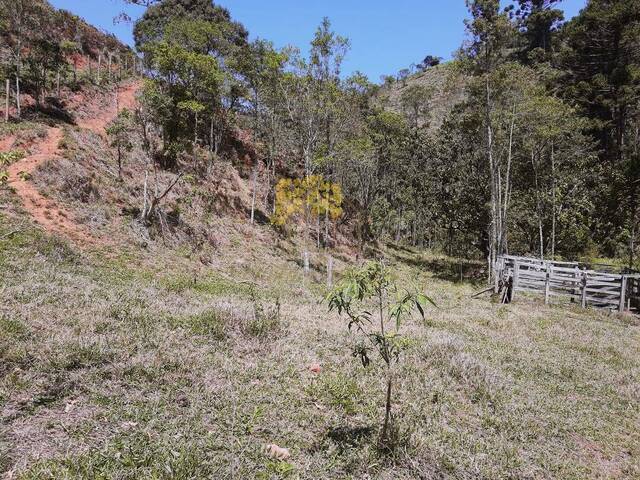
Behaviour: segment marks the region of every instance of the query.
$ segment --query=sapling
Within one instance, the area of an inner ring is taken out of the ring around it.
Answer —
[[[118,179],[122,181],[122,164],[126,153],[130,152],[133,148],[133,144],[131,140],[131,134],[133,127],[132,113],[127,109],[123,109],[112,122],[110,122],[106,129],[106,132],[110,139],[110,146],[116,149],[117,154],[118,174]]]
[[[419,292],[400,289],[383,263],[376,261],[372,261],[359,268],[350,269],[327,297],[330,311],[337,310],[338,315],[348,317],[348,329],[361,337],[362,342],[353,347],[353,356],[360,359],[365,368],[371,363],[370,352],[377,352],[384,362],[386,381],[386,393],[385,416],[380,438],[380,446],[390,449],[394,447],[391,433],[393,385],[393,365],[399,362],[401,353],[408,341],[400,334],[401,326],[406,319],[416,312],[425,320],[425,305],[429,303],[435,305],[429,297]]]

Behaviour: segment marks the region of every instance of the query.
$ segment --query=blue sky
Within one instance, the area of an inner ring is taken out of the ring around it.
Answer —
[[[378,81],[382,74],[393,74],[413,63],[417,63],[428,54],[435,55],[448,59],[460,45],[465,35],[463,21],[467,13],[464,0],[222,0],[217,2],[229,9],[234,19],[239,20],[249,29],[252,38],[259,37],[273,41],[277,48],[289,44],[297,46],[306,52],[308,44],[323,16],[328,16],[331,20],[335,31],[350,38],[352,48],[344,64],[344,72],[348,74],[357,70],[363,71],[372,81]],[[112,18],[124,9],[135,19],[143,12],[143,8],[125,6],[123,0],[49,0],[54,6],[72,11],[98,27],[113,33],[126,42],[131,43],[131,25],[114,25]],[[575,15],[585,4],[587,0],[563,0],[560,5],[567,19]]]

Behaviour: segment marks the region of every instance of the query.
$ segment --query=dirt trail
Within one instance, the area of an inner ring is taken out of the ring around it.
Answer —
[[[62,127],[49,127],[45,138],[34,145],[34,153],[9,166],[7,170],[9,183],[21,199],[25,208],[33,217],[47,232],[65,236],[77,244],[84,245],[93,245],[98,243],[98,239],[94,237],[86,227],[74,221],[72,214],[61,205],[52,199],[44,197],[30,180],[36,169],[46,161],[59,155],[59,144],[63,137]],[[88,129],[103,136],[105,127],[117,114],[115,101],[112,109],[107,110],[97,107],[91,116],[85,119],[79,119],[77,123],[80,128]],[[135,104],[135,94],[140,85],[137,81],[121,86],[118,94],[119,108],[132,108]],[[5,139],[0,145],[0,151],[8,150],[14,139]]]

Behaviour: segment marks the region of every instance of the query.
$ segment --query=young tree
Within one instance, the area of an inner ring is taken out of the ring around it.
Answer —
[[[320,175],[312,175],[299,179],[281,179],[276,186],[275,211],[271,219],[272,224],[283,227],[292,219],[303,222],[305,242],[305,249],[303,254],[305,274],[308,270],[309,254],[308,248],[312,219],[325,217],[332,220],[339,218],[342,214],[342,191],[339,185],[325,180]]]
[[[106,131],[107,135],[111,138],[110,145],[111,147],[116,149],[118,172],[118,179],[122,180],[122,166],[125,155],[133,149],[133,144],[131,140],[132,131],[133,131],[132,113],[127,109],[123,109],[113,121],[107,126]]]
[[[380,446],[386,450],[393,450],[394,446],[392,403],[393,405],[394,364],[398,363],[402,352],[406,345],[406,340],[401,334],[401,327],[414,311],[418,313],[425,322],[425,307],[427,303],[435,305],[431,299],[422,293],[400,288],[382,262],[370,262],[359,268],[354,268],[346,272],[343,278],[327,298],[330,311],[337,311],[338,315],[348,317],[348,329],[358,335],[361,339],[353,348],[353,356],[360,359],[364,368],[370,365],[372,351],[377,352],[385,366],[386,387],[385,404],[385,415],[380,437]]]

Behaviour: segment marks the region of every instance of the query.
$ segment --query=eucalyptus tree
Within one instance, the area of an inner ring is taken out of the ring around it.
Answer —
[[[496,143],[496,116],[500,121],[505,117],[496,111],[496,103],[500,100],[501,88],[495,84],[504,78],[499,69],[507,62],[508,48],[513,43],[515,31],[507,13],[501,12],[499,0],[466,0],[472,18],[466,22],[469,39],[463,51],[464,60],[474,78],[471,84],[471,95],[477,103],[484,133],[484,147],[487,165],[490,173],[491,191],[490,207],[491,211],[491,222],[489,226],[489,242],[487,256],[489,277],[492,277],[494,264],[498,255],[504,253],[506,249],[504,206],[504,202],[508,197],[508,174],[503,168],[509,169],[509,162],[504,166],[496,157],[496,150],[500,148]],[[502,181],[504,176],[506,181]]]

